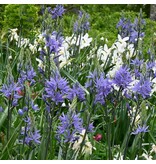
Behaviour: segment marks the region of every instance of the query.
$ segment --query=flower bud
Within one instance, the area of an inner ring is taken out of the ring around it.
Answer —
[[[102,138],[102,134],[98,134],[92,138],[95,139],[93,140],[100,141]]]

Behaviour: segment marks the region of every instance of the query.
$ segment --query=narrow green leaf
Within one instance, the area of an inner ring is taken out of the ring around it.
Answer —
[[[7,117],[8,110],[8,106],[0,116],[0,128],[1,128],[4,122]]]

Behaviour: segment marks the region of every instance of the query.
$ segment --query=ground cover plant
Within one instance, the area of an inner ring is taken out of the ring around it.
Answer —
[[[115,33],[108,36],[102,28],[98,29],[99,36],[95,38],[95,35],[90,22],[91,18],[90,14],[86,12],[82,6],[70,20],[68,24],[69,14],[66,18],[67,10],[66,5],[57,5],[52,7],[41,5],[39,10],[38,6],[16,5],[9,5],[5,7],[4,21],[2,23],[0,45],[0,159],[5,160],[9,159],[14,160],[81,160],[123,160],[156,159],[156,104],[155,100],[156,94],[156,75],[155,42],[156,38],[155,27],[155,23],[146,18],[141,10],[137,13],[133,13],[131,18],[128,13],[123,14],[115,13],[112,17],[118,20],[113,28]],[[13,10],[14,14],[9,17],[9,13]],[[96,28],[95,21],[92,27]],[[18,11],[19,15],[14,11]],[[108,17],[106,20],[112,19]]]

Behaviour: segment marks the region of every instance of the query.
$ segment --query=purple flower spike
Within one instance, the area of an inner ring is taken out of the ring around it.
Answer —
[[[84,32],[90,29],[90,24],[88,20],[89,20],[89,15],[86,13],[81,12],[83,11],[79,11],[78,19],[74,24],[73,31],[76,32]]]
[[[62,47],[63,40],[64,40],[62,36],[55,31],[50,35],[45,35],[46,43],[46,47],[50,48],[49,49],[49,52],[52,53],[58,53],[60,49],[61,45]]]
[[[60,126],[59,124],[58,129],[56,133],[56,138],[60,141],[61,141],[61,137],[63,137],[64,142],[70,142],[74,141],[76,137],[75,134],[77,133],[81,133],[83,129],[82,120],[79,115],[79,114],[74,113],[70,114],[68,113],[66,116],[64,113],[59,117],[60,121]]]
[[[56,6],[52,11],[51,8],[48,8],[48,12],[52,15],[52,19],[56,19],[60,17],[62,17],[63,13],[64,15],[65,10],[63,6],[61,5],[56,5]]]
[[[84,91],[79,84],[80,83],[75,83],[73,86],[73,88],[69,90],[67,98],[70,100],[73,100],[75,96],[76,97],[81,101],[84,101],[85,99],[85,92]]]
[[[129,71],[129,68],[126,66],[122,66],[116,73],[113,81],[115,84],[123,89],[127,88],[132,81],[132,79],[131,75]]]
[[[96,83],[96,93],[95,100],[96,104],[98,102],[102,104],[106,103],[105,102],[105,99],[111,91],[112,87],[112,82],[108,79],[106,79],[108,78],[104,79],[103,74],[101,74],[99,80],[98,77],[95,83]]]
[[[150,81],[151,80],[145,80],[141,79],[139,82],[134,85],[133,91],[141,95],[144,99],[149,97],[151,92],[151,85],[152,85]]]
[[[62,78],[59,74],[58,72],[55,72],[53,79],[51,76],[50,80],[47,80],[45,86],[45,94],[43,96],[46,101],[46,98],[50,98],[51,100],[57,104],[59,103],[63,103],[65,98],[66,98],[67,95],[69,90],[68,81],[67,83],[66,79]]]

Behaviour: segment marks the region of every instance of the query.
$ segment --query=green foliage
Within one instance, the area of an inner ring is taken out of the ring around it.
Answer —
[[[35,26],[38,20],[38,12],[39,8],[34,5],[28,4],[24,5],[23,3],[22,5],[16,4],[13,5],[11,4],[5,6],[4,17],[3,26],[3,30],[6,31],[9,29],[18,28],[20,31],[21,36],[30,36],[32,31],[35,29]]]
[[[4,4],[0,5],[0,16],[1,14],[0,21],[0,32],[2,29],[2,23],[4,16],[3,11],[4,13],[5,7],[7,5],[2,5]]]

